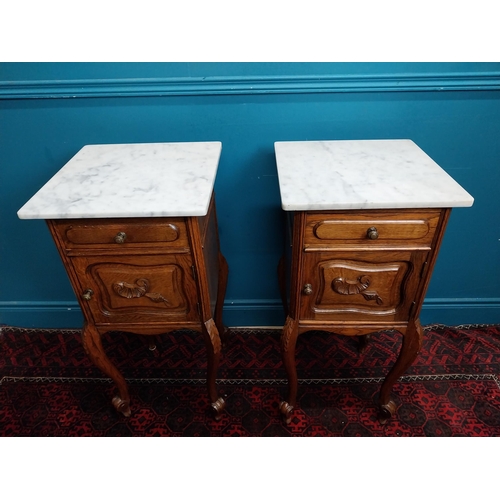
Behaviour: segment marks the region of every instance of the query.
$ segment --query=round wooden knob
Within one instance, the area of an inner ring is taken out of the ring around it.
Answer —
[[[378,232],[376,227],[370,227],[367,231],[367,237],[370,239],[374,240],[378,238],[379,236]]]
[[[122,244],[125,242],[126,238],[126,233],[124,232],[118,232],[114,239],[116,243],[121,244]]]
[[[92,289],[86,289],[82,295],[81,294],[82,299],[86,300],[87,301],[91,300],[94,292],[93,291]]]

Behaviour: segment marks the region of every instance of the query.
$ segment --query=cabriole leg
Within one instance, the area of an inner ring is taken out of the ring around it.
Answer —
[[[291,421],[291,414],[296,404],[298,379],[297,380],[297,375],[295,357],[295,348],[298,335],[298,323],[288,316],[283,329],[281,337],[281,348],[282,356],[288,380],[288,396],[287,401],[282,401],[279,408],[285,424],[289,424]]]
[[[396,405],[391,398],[391,392],[394,385],[398,378],[404,374],[406,370],[410,367],[416,358],[422,346],[423,338],[423,331],[418,319],[413,322],[409,323],[405,334],[403,337],[402,346],[396,362],[388,374],[381,387],[379,405],[379,422],[385,424],[388,419],[392,417],[396,409]]]
[[[118,395],[112,399],[112,403],[118,411],[127,417],[131,415],[130,406],[130,399],[127,384],[124,378],[117,368],[112,363],[107,356],[103,348],[100,334],[94,326],[85,322],[82,332],[82,336],[83,346],[87,355],[90,359],[100,370],[114,381],[118,390]]]
[[[221,342],[218,330],[213,319],[210,319],[204,323],[203,333],[205,340],[207,355],[207,386],[209,397],[211,404],[211,409],[214,415],[216,421],[220,420],[222,411],[225,407],[225,402],[223,398],[218,396],[216,384],[216,377],[220,361],[221,351]]]

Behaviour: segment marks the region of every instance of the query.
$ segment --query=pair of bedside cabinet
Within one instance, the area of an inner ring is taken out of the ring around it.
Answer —
[[[105,354],[100,336],[112,330],[152,335],[187,328],[202,333],[207,353],[207,389],[214,418],[219,419],[226,403],[217,393],[216,378],[225,331],[221,317],[229,268],[220,250],[213,188],[221,151],[220,142],[86,145],[18,211],[19,218],[46,220],[84,315],[83,346],[91,361],[115,382],[118,392],[111,402],[123,415],[130,415],[130,400],[126,380]],[[282,206],[289,219],[289,235],[279,267],[279,279],[286,319],[281,338],[282,357],[288,380],[288,397],[279,406],[284,421],[289,424],[297,396],[295,349],[298,335],[309,330],[322,330],[347,335],[365,336],[384,329],[396,329],[404,336],[399,357],[382,384],[379,403],[379,420],[384,423],[396,410],[390,392],[397,379],[412,365],[422,344],[422,330],[418,317],[452,206],[472,206],[473,198],[415,144],[408,140],[276,142],[275,149]]]

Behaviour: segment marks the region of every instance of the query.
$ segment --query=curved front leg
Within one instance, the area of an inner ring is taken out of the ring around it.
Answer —
[[[283,329],[281,337],[281,349],[283,361],[288,380],[288,396],[287,401],[282,401],[279,408],[285,424],[289,424],[291,421],[291,414],[296,404],[297,390],[298,383],[295,358],[295,350],[298,333],[298,322],[288,316]]]
[[[410,367],[416,358],[422,346],[423,338],[423,331],[420,322],[417,318],[414,322],[409,323],[405,334],[403,338],[401,350],[395,364],[389,372],[381,387],[379,405],[379,422],[384,425],[389,418],[393,415],[396,409],[396,405],[391,398],[391,391],[398,378],[404,374],[406,370]]]
[[[131,415],[130,406],[130,399],[127,384],[124,378],[117,368],[111,362],[104,351],[101,340],[101,336],[95,327],[89,323],[85,323],[82,332],[82,336],[83,346],[87,355],[90,359],[100,370],[114,381],[117,387],[119,395],[112,398],[112,403],[118,411],[127,417]]]
[[[218,330],[213,319],[210,319],[203,324],[203,331],[207,353],[207,387],[212,410],[216,421],[220,420],[222,411],[225,407],[225,402],[223,398],[218,396],[216,384],[216,377],[220,361],[221,351],[221,342]]]

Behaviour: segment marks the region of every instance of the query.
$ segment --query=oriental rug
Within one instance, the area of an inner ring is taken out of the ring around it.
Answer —
[[[147,337],[121,332],[111,332],[102,338],[108,356],[129,381],[132,415],[126,419],[111,406],[111,399],[115,391],[113,382],[92,365],[83,351],[79,330],[28,329],[4,326],[0,330],[0,436],[210,436],[214,437],[309,436],[500,436],[500,325],[468,325],[458,326],[430,325],[425,327],[424,345],[415,363],[394,386],[393,395],[397,408],[395,415],[384,426],[378,422],[376,404],[381,383],[395,360],[401,344],[399,332],[384,331],[373,334],[365,350],[360,354],[358,339],[316,331],[303,334],[298,339],[296,353],[299,387],[298,403],[290,425],[283,425],[277,406],[286,394],[287,384],[280,354],[278,329],[230,328],[218,375],[218,389],[226,401],[226,408],[220,421],[214,421],[209,414],[205,382],[206,361],[204,344],[200,334],[184,330],[154,337],[154,350]]]

